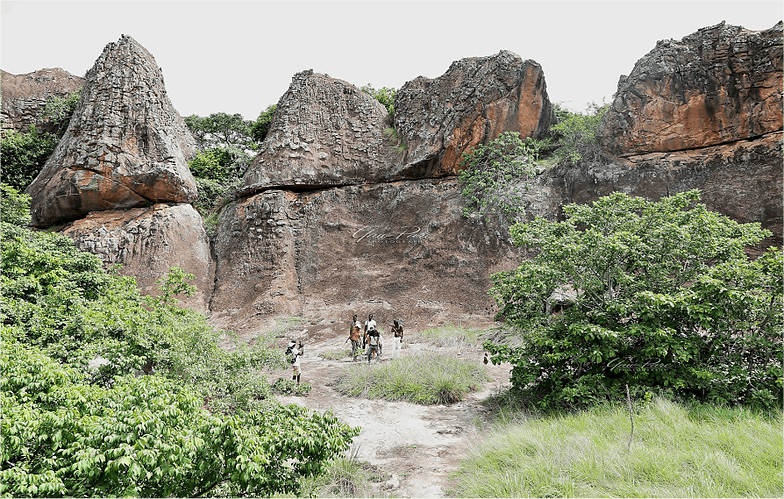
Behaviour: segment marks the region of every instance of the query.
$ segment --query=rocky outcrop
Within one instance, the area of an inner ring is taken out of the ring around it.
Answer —
[[[109,44],[87,74],[81,100],[62,139],[43,169],[26,191],[32,198],[31,210],[34,226],[42,227],[77,219],[92,211],[124,209],[147,206],[161,202],[188,203],[196,198],[196,185],[185,160],[195,154],[195,144],[182,119],[172,105],[166,93],[162,74],[153,57],[131,37],[123,35],[118,42]]]
[[[441,322],[486,323],[492,318],[494,306],[487,293],[490,273],[512,267],[519,262],[519,256],[502,235],[488,232],[484,225],[471,222],[460,215],[463,203],[458,182],[453,178],[358,185],[301,193],[273,189],[239,201],[229,206],[223,214],[215,249],[217,263],[216,286],[212,304],[213,316],[217,323],[233,324],[236,329],[256,328],[268,318],[277,315],[334,318],[343,324],[352,314],[375,313],[381,322],[403,317],[407,324],[425,326]]]
[[[145,294],[159,295],[159,285],[155,282],[169,271],[171,267],[179,267],[188,273],[194,274],[195,279],[189,283],[197,287],[197,293],[191,298],[178,297],[189,307],[204,312],[208,311],[209,301],[213,286],[214,264],[212,260],[209,240],[204,230],[201,216],[188,204],[171,205],[155,203],[152,207],[92,212],[85,218],[72,222],[60,232],[73,238],[78,248],[99,256],[107,267],[116,264],[121,264],[120,274],[135,277],[140,290]]]
[[[404,162],[409,177],[432,177],[456,174],[460,169],[461,155],[479,144],[484,144],[506,131],[517,131],[524,137],[540,138],[547,133],[555,117],[547,94],[544,73],[540,65],[531,60],[524,60],[510,51],[502,51],[493,56],[468,58],[454,62],[445,74],[435,79],[420,77],[408,82],[397,92],[395,100],[395,129],[406,146]]]
[[[2,93],[0,104],[2,123],[2,129],[12,129],[23,132],[27,131],[30,125],[35,125],[42,131],[55,133],[60,132],[42,119],[42,113],[47,101],[53,97],[66,98],[72,93],[79,91],[84,84],[84,79],[59,68],[47,68],[20,75],[15,75],[1,70],[0,79],[0,86]]]
[[[384,136],[388,112],[374,97],[344,81],[310,71],[305,71],[295,75],[287,92],[281,97],[269,132],[256,159],[246,173],[240,195],[248,195],[272,187],[296,189],[308,189],[383,181],[394,175],[394,165],[397,159],[389,139]]]
[[[654,49],[638,61],[629,76],[621,77],[616,95],[603,120],[600,130],[602,146],[615,155],[626,156],[706,147],[759,137],[782,129],[782,22],[767,31],[753,31],[723,23],[702,29],[678,41],[670,40],[659,41]]]

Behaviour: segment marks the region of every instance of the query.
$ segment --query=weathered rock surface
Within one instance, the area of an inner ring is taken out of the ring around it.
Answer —
[[[269,133],[262,146],[256,159],[246,174],[241,194],[247,195],[272,187],[298,189],[344,185],[385,180],[393,174],[396,157],[390,142],[383,134],[387,126],[387,110],[374,97],[344,81],[310,71],[305,71],[295,75],[289,88],[280,100]]]
[[[32,198],[31,210],[34,225],[42,227],[77,219],[92,211],[136,208],[159,202],[192,202],[196,197],[196,185],[185,160],[195,154],[195,142],[167,96],[161,71],[148,51],[131,37],[123,35],[118,42],[108,44],[92,68],[88,71],[82,97],[65,134],[42,171],[26,191]]]
[[[656,153],[619,158],[573,167],[552,169],[539,176],[526,194],[528,215],[540,215],[553,220],[559,216],[561,205],[571,203],[586,204],[617,191],[654,200],[691,189],[701,189],[702,201],[708,209],[722,213],[741,223],[757,222],[775,234],[761,243],[761,249],[771,245],[782,248],[782,216],[784,212],[782,185],[782,131],[767,134],[755,140],[748,140],[691,150]]]
[[[420,77],[408,82],[397,92],[395,100],[395,128],[407,147],[404,160],[408,177],[423,178],[452,175],[458,172],[462,153],[496,138],[503,131],[517,131],[524,137],[539,138],[547,132],[554,119],[553,111],[547,94],[544,73],[540,65],[531,60],[524,60],[510,51],[502,51],[493,56],[468,58],[454,62],[445,74],[435,79]]]
[[[169,205],[165,204],[156,204],[151,207],[93,212],[85,218],[73,222],[60,232],[73,238],[78,248],[99,256],[107,267],[122,263],[121,274],[135,277],[142,292],[146,294],[159,295],[159,288],[155,281],[168,272],[171,267],[181,267],[185,272],[194,274],[195,279],[189,283],[197,286],[197,293],[191,298],[178,297],[190,308],[207,312],[213,285],[214,263],[211,257],[210,243],[204,229],[201,217],[190,204]]]
[[[25,74],[16,75],[0,70],[0,85],[2,96],[0,100],[0,113],[2,121],[2,129],[12,129],[23,132],[27,130],[34,123],[40,130],[54,133],[59,132],[41,121],[41,114],[48,99],[55,97],[66,98],[72,93],[80,90],[84,84],[84,79],[59,68],[46,68]]]
[[[624,156],[699,148],[753,138],[782,129],[782,22],[763,31],[753,31],[723,23],[701,29],[679,41],[669,40],[659,41],[654,49],[638,61],[629,76],[620,78],[615,99],[603,119],[600,131],[602,145],[615,155]]]
[[[403,317],[407,324],[425,326],[443,322],[484,323],[491,320],[494,306],[487,294],[490,273],[519,264],[519,256],[502,235],[488,233],[486,227],[461,217],[463,202],[456,179],[435,179],[341,187],[306,193],[272,190],[241,200],[229,206],[223,215],[215,247],[217,270],[212,309],[216,322],[234,325],[236,329],[255,328],[269,316],[335,317],[342,323],[354,313],[364,315],[375,312],[381,322]]]

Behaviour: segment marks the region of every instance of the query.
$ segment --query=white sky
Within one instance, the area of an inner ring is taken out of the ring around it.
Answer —
[[[755,30],[769,29],[784,17],[783,1],[668,1],[523,0],[485,1],[301,1],[5,1],[1,1],[0,68],[16,75],[47,67],[59,67],[83,77],[108,43],[117,41],[122,33],[131,35],[151,53],[162,68],[169,97],[181,115],[207,115],[215,112],[240,113],[247,119],[255,119],[266,106],[276,103],[287,89],[294,74],[307,68],[362,86],[398,88],[420,75],[432,78],[442,75],[453,61],[468,57],[493,55],[504,49],[538,62],[544,69],[549,98],[576,111],[583,111],[590,102],[610,102],[620,76],[631,72],[633,65],[662,39],[678,39],[721,21]]]

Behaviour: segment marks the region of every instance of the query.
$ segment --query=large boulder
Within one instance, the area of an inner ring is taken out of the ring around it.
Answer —
[[[390,140],[384,136],[384,129],[389,126],[387,110],[371,95],[344,81],[310,71],[304,71],[295,75],[289,88],[279,101],[269,132],[245,177],[241,195],[248,195],[270,188],[305,189],[317,187],[336,186],[386,180],[396,160]]]
[[[118,42],[108,44],[92,68],[88,71],[80,102],[63,137],[41,172],[26,191],[32,197],[31,210],[34,226],[43,227],[80,218],[92,211],[124,209],[147,206],[161,202],[192,202],[197,195],[195,182],[185,161],[196,153],[195,143],[182,118],[173,107],[166,92],[162,73],[151,54],[130,36],[123,35]]]
[[[488,231],[484,224],[461,217],[463,202],[457,180],[453,178],[383,183],[340,187],[311,192],[269,190],[233,203],[224,211],[215,244],[216,286],[212,301],[213,321],[239,330],[256,328],[271,316],[284,315],[311,318],[335,318],[342,324],[353,314],[375,313],[384,327],[394,318],[402,318],[407,324],[425,327],[447,322],[486,324],[493,319],[494,305],[487,293],[492,272],[513,268],[519,261],[520,255],[503,234]]]
[[[0,101],[0,114],[2,118],[2,129],[13,129],[19,131],[26,132],[30,125],[35,125],[42,131],[56,133],[61,132],[50,123],[42,120],[42,114],[47,101],[52,98],[66,98],[71,94],[80,90],[84,84],[84,79],[59,68],[46,68],[25,74],[16,75],[0,70],[0,87],[2,94]]]
[[[616,95],[602,122],[599,133],[603,147],[615,155],[624,156],[699,148],[755,138],[782,128],[782,22],[765,31],[753,31],[723,23],[701,29],[679,41],[669,40],[659,41],[654,49],[638,61],[629,75],[620,78]]]
[[[485,144],[505,131],[519,132],[522,137],[540,138],[547,133],[555,117],[547,93],[544,72],[539,64],[531,60],[523,60],[517,55],[507,50],[492,56],[468,58],[454,62],[445,74],[434,79],[420,77],[408,82],[397,92],[395,100],[395,128],[406,147],[404,161],[408,177],[419,178],[453,175],[459,172],[462,154],[481,144]]]
[[[156,204],[150,207],[93,212],[84,218],[73,222],[60,231],[73,239],[78,248],[98,255],[108,268],[121,263],[120,274],[135,277],[140,290],[146,294],[159,295],[159,286],[155,281],[170,271],[170,267],[178,267],[195,276],[193,283],[198,291],[190,298],[179,297],[188,307],[207,312],[213,285],[214,268],[209,241],[204,229],[201,217],[190,204],[169,205],[165,204]]]

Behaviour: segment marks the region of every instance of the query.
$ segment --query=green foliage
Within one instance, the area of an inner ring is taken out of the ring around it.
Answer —
[[[600,106],[594,103],[589,109],[587,114],[573,113],[556,106],[556,114],[558,122],[550,128],[554,149],[553,155],[555,162],[567,165],[575,165],[581,161],[591,161],[601,157],[601,149],[598,143],[596,135],[601,120],[609,106],[605,105]]]
[[[494,354],[493,360],[513,363],[511,382],[520,395],[544,408],[580,407],[603,400],[623,398],[626,383],[639,398],[648,391],[667,393],[686,399],[768,407],[782,404],[782,252],[773,248],[754,261],[750,261],[743,248],[757,244],[770,233],[756,224],[739,224],[699,204],[699,191],[688,191],[653,202],[616,193],[588,205],[564,206],[564,222],[549,222],[540,218],[526,224],[516,224],[510,231],[515,244],[537,249],[537,257],[523,262],[518,269],[493,275],[491,293],[500,307],[499,317],[520,329],[516,345],[488,342],[484,346]]]
[[[57,136],[47,132],[39,132],[37,127],[32,124],[28,132],[24,133],[13,130],[3,131],[0,141],[0,155],[2,159],[2,177],[4,183],[22,191],[32,182],[44,166],[47,160],[54,150],[58,142]]]
[[[0,467],[0,493],[4,496],[200,496],[266,496],[279,493],[298,493],[303,478],[322,473],[329,462],[343,454],[359,430],[340,423],[330,414],[311,413],[295,406],[283,407],[270,398],[271,390],[261,370],[286,366],[281,349],[271,348],[274,338],[269,334],[259,334],[251,344],[211,327],[203,315],[175,306],[175,295],[194,291],[187,281],[192,277],[176,268],[160,280],[162,295],[158,298],[141,296],[133,279],[105,273],[97,256],[78,251],[69,238],[53,233],[34,232],[3,221],[1,309],[2,313],[2,463]]]
[[[528,180],[536,174],[536,155],[530,144],[522,140],[517,132],[504,132],[486,145],[478,145],[469,153],[464,153],[460,165],[465,168],[460,173],[459,179],[463,187],[462,194],[466,201],[466,206],[463,211],[465,217],[475,213],[487,219],[493,216],[499,216],[510,223],[521,220],[525,212],[521,197],[523,190],[528,188]]]
[[[0,220],[5,223],[18,226],[27,226],[31,220],[29,209],[31,200],[30,196],[19,192],[18,190],[9,185],[4,183],[0,183],[0,188],[2,195],[0,198]]]
[[[277,108],[277,104],[274,104],[269,106],[259,114],[259,116],[255,122],[251,125],[250,132],[252,138],[259,144],[265,139],[269,132],[272,119]]]
[[[386,363],[369,366],[359,365],[348,368],[340,378],[336,389],[341,393],[352,396],[364,396],[371,399],[378,398],[389,400],[403,400],[424,405],[441,404],[450,404],[461,400],[467,392],[478,389],[489,377],[481,365],[438,354],[411,355],[394,359]]]
[[[312,389],[312,385],[309,383],[298,383],[294,380],[279,378],[276,382],[271,385],[271,391],[276,394],[285,395],[295,395],[300,396],[307,395]]]
[[[3,410],[1,492],[4,496],[76,496],[194,497],[209,493],[222,484],[228,496],[252,495],[263,496],[283,492],[297,492],[301,478],[324,472],[326,463],[347,449],[349,438],[359,432],[340,423],[330,414],[307,414],[305,410],[294,406],[245,413],[241,416],[215,416],[200,408],[203,400],[183,385],[159,376],[117,377],[114,387],[107,389],[81,384],[78,373],[49,359],[34,348],[24,346],[3,334],[2,355],[2,406]]]
[[[375,466],[352,457],[340,458],[331,463],[324,474],[317,477],[304,479],[301,490],[301,497],[345,497],[350,498],[359,497],[366,498],[379,496],[377,490],[373,487],[372,482],[382,482],[386,476]]]
[[[630,421],[628,409],[624,404],[605,405],[581,412],[538,418],[526,418],[520,422],[496,427],[484,441],[465,459],[452,477],[454,485],[446,492],[452,497],[781,497],[784,492],[782,484],[782,421],[780,408],[771,417],[741,408],[730,409],[681,406],[662,399],[656,399],[634,411],[634,438],[629,449]]]
[[[234,163],[234,157],[227,148],[219,147],[200,152],[187,164],[195,178],[217,181],[222,181],[227,179],[232,173],[231,169]]]
[[[228,149],[255,150],[257,145],[251,134],[252,121],[244,120],[241,114],[214,113],[205,118],[193,114],[183,119],[196,140],[201,151],[219,147]]]
[[[396,89],[387,87],[383,87],[379,89],[376,89],[369,83],[361,88],[362,91],[374,97],[387,109],[390,122],[392,122],[394,117],[394,101],[396,93]]]
[[[486,336],[486,331],[448,323],[438,327],[421,330],[418,336],[418,340],[429,344],[439,348],[448,348],[453,347],[462,349],[477,345]]]
[[[40,113],[39,122],[47,125],[49,129],[54,129],[57,136],[62,136],[69,123],[72,116],[80,100],[81,94],[81,89],[73,92],[66,97],[51,96],[47,99],[43,108]]]

